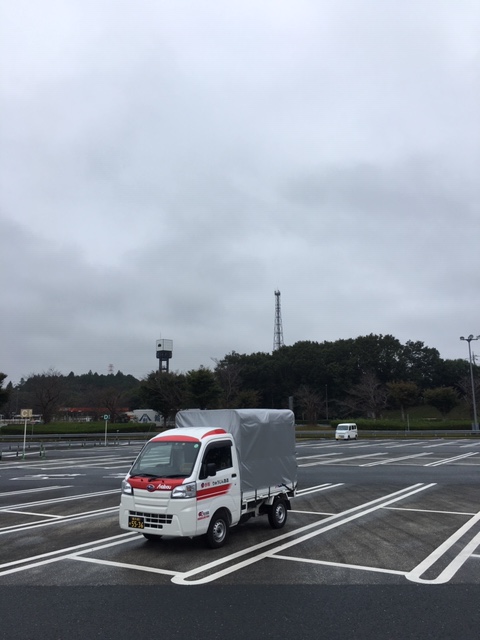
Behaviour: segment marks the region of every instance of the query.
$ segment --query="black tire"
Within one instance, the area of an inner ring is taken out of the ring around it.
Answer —
[[[161,539],[161,536],[159,535],[147,533],[143,533],[143,536],[149,541],[157,541]]]
[[[269,510],[268,515],[269,523],[272,528],[276,529],[280,529],[284,527],[286,523],[287,519],[288,510],[287,509],[287,504],[284,498],[279,497],[275,499],[272,505]]]
[[[225,543],[229,534],[229,519],[225,510],[220,510],[214,514],[210,522],[206,536],[208,546],[213,549],[221,548]]]

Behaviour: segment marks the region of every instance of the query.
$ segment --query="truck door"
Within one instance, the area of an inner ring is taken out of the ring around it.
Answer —
[[[197,490],[197,510],[200,518],[204,517],[207,521],[220,508],[227,508],[232,515],[232,523],[236,523],[240,517],[240,483],[239,472],[235,465],[232,450],[233,443],[228,440],[209,443],[205,449],[201,465]]]

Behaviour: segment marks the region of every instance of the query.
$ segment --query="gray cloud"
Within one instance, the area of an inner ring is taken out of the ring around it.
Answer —
[[[208,365],[232,350],[246,353],[272,350],[275,288],[281,290],[285,342],[333,340],[371,333],[393,334],[401,340],[421,340],[447,357],[466,357],[458,336],[479,330],[477,306],[480,268],[478,250],[480,131],[476,111],[479,100],[478,5],[467,0],[458,3],[372,2],[234,2],[222,7],[210,1],[175,4],[97,0],[35,4],[22,0],[3,8],[0,148],[2,314],[0,367],[12,380],[53,366],[65,372],[107,371],[109,365],[140,377],[156,367],[154,344],[160,336],[174,339],[173,369],[185,370]]]

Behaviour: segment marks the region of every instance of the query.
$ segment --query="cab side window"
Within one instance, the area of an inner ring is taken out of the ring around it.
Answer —
[[[230,444],[226,443],[224,444],[215,445],[207,450],[203,462],[205,469],[207,464],[213,463],[217,472],[221,470],[231,468],[232,466],[232,457]]]

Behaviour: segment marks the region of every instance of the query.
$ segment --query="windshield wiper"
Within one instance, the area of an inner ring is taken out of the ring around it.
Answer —
[[[130,474],[129,478],[130,477],[146,477],[150,479],[156,479],[164,477],[163,475],[159,475],[153,472],[149,473],[144,472],[142,473],[136,473]]]

